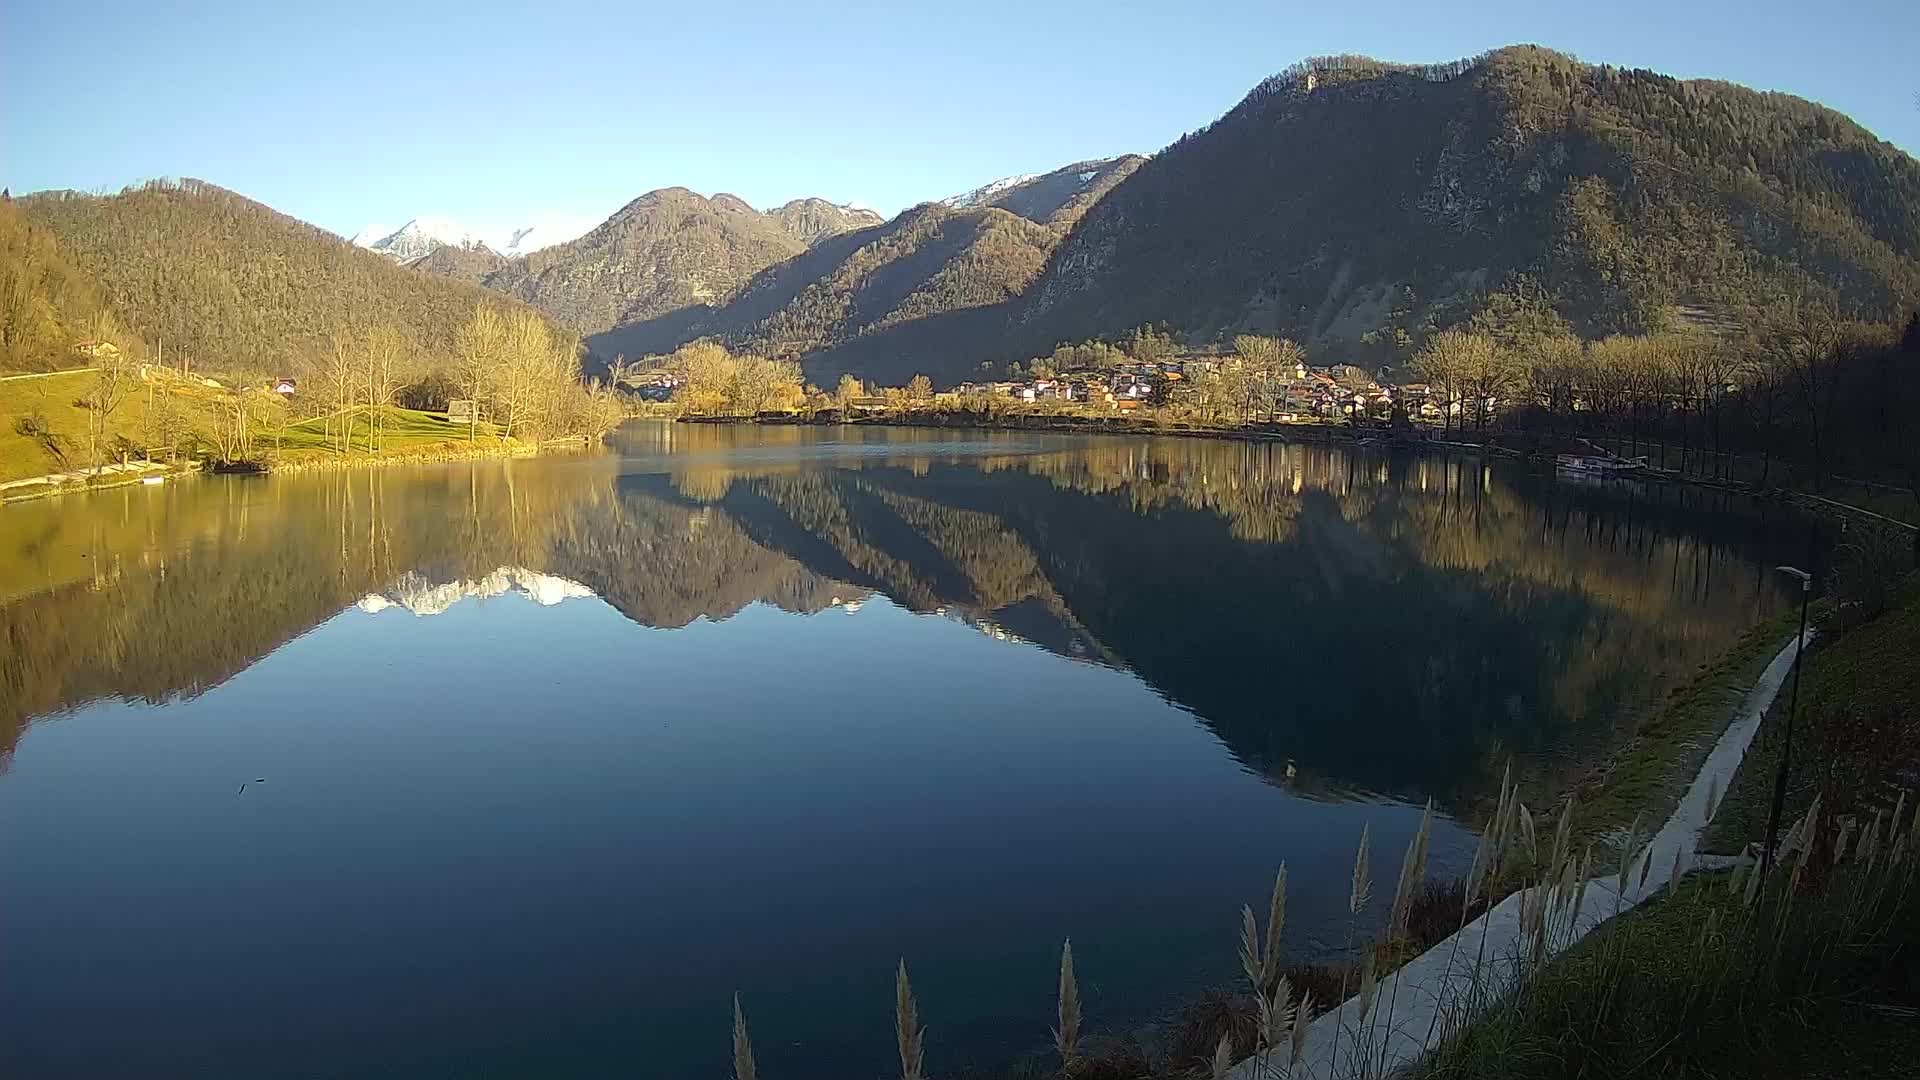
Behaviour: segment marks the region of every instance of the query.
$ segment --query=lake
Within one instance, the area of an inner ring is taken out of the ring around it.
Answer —
[[[0,509],[0,1049],[13,1076],[728,1076],[732,994],[742,994],[764,1076],[794,1079],[888,1075],[895,962],[911,967],[934,1071],[1005,1061],[1048,1044],[1060,943],[1072,937],[1090,1031],[1123,1034],[1238,976],[1237,914],[1289,866],[1288,955],[1326,958],[1345,946],[1350,859],[1364,823],[1373,830],[1376,927],[1424,802],[1438,806],[1433,875],[1457,876],[1471,857],[1473,817],[1511,757],[1539,783],[1570,782],[1662,693],[1797,596],[1771,566],[1804,558],[1806,523],[1768,506],[1692,489],[1567,483],[1514,465],[1326,446],[877,429],[628,425],[603,453],[462,465],[185,480]]]

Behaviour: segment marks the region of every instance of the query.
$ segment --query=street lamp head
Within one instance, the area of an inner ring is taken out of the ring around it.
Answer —
[[[1799,579],[1804,587],[1810,587],[1812,574],[1793,566],[1781,565],[1774,568],[1778,571]]]

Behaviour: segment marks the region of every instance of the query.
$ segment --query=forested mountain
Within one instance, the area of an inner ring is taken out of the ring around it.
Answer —
[[[440,245],[405,268],[206,183],[156,184],[104,198],[53,192],[16,201],[24,220],[49,230],[45,243],[9,233],[9,250],[58,250],[9,280],[38,282],[6,333],[72,338],[70,322],[109,306],[141,335],[229,369],[280,369],[346,323],[400,322],[422,352],[441,353],[485,286],[529,303],[583,334],[602,355],[660,353],[702,334],[762,352],[800,355],[818,383],[848,371],[894,385],[921,371],[950,384],[991,362],[1045,355],[1057,344],[1163,324],[1196,345],[1248,330],[1294,337],[1317,358],[1403,363],[1431,332],[1470,321],[1568,328],[1589,337],[1693,323],[1723,328],[1749,324],[1752,309],[1782,300],[1830,302],[1843,316],[1885,320],[1920,300],[1920,163],[1835,112],[1788,96],[1583,63],[1542,48],[1514,47],[1453,64],[1419,68],[1345,56],[1308,61],[1265,81],[1218,121],[1156,154],[1083,162],[910,209],[893,220],[814,198],[761,213],[736,197],[669,188],[643,195],[581,238],[513,258],[482,246]]]
[[[1147,160],[1139,155],[1130,154],[1117,157],[1074,163],[1045,174],[1006,178],[943,201],[944,205],[957,209],[996,206],[1035,222],[1051,225],[1062,230],[1069,228],[1095,203]]]
[[[489,275],[505,267],[509,261],[507,257],[484,245],[466,246],[439,244],[407,264],[412,268],[478,285],[484,284]]]
[[[1243,329],[1277,332],[1341,355],[1385,359],[1405,353],[1405,341],[1488,308],[1540,317],[1548,306],[1584,334],[1650,330],[1688,317],[1737,321],[1751,305],[1788,295],[1831,300],[1846,314],[1885,320],[1920,295],[1920,163],[1831,110],[1780,94],[1587,64],[1541,48],[1514,47],[1455,64],[1421,69],[1349,57],[1314,60],[1269,79],[1217,122],[1157,154],[1083,217],[1022,301],[1007,348],[1026,349],[1161,321],[1202,339]]]
[[[44,371],[76,366],[75,342],[99,336],[113,337],[116,325],[101,289],[89,276],[70,265],[50,230],[30,223],[10,199],[0,200],[0,370]]]
[[[878,221],[878,216],[815,199],[798,200],[764,215],[734,195],[718,194],[709,200],[684,188],[667,188],[640,196],[583,237],[508,261],[485,276],[485,284],[535,305],[573,329],[589,334],[705,304],[718,304],[760,270],[806,251],[809,243],[832,233]]]
[[[760,271],[722,307],[682,310],[662,319],[622,327],[591,339],[596,351],[606,355],[657,352],[695,336],[717,336],[736,346],[775,355],[811,354],[875,332],[948,313],[995,308],[1019,294],[1040,271],[1059,234],[998,207],[957,210],[933,202],[912,208],[885,225],[830,237],[798,256]]]
[[[692,309],[630,327],[614,351],[655,351],[703,333],[739,346],[802,352],[810,377],[824,384],[844,370],[893,385],[920,371],[951,383],[981,364],[1046,354],[1059,342],[1118,336],[1142,324],[1164,324],[1197,345],[1248,330],[1294,337],[1319,358],[1402,364],[1431,332],[1470,321],[1569,328],[1587,337],[1697,325],[1726,329],[1750,323],[1752,310],[1782,300],[1831,303],[1842,315],[1884,321],[1920,299],[1920,163],[1837,113],[1785,95],[1582,63],[1544,48],[1514,47],[1452,64],[1420,68],[1346,56],[1308,61],[1265,81],[1219,120],[1148,159],[1124,157],[993,183],[941,206],[965,216],[991,205],[1063,233],[1036,278],[1028,267],[1047,238],[981,219],[939,219],[923,206],[881,230],[840,237],[761,274],[713,313]],[[936,252],[957,261],[929,273]]]
[[[28,223],[48,231],[72,268],[98,284],[106,302],[148,344],[165,348],[167,359],[187,358],[197,371],[232,376],[284,375],[324,349],[333,335],[356,333],[373,326],[392,327],[419,359],[431,365],[449,358],[456,331],[491,294],[472,286],[417,272],[239,195],[200,181],[154,182],[107,197],[50,191],[13,202]]]

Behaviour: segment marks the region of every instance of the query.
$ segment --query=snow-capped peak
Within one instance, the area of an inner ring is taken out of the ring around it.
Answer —
[[[477,580],[461,579],[438,584],[415,572],[405,573],[383,592],[369,594],[356,603],[360,610],[375,614],[392,607],[400,607],[417,616],[430,616],[443,613],[462,600],[473,597],[487,600],[513,591],[542,606],[554,606],[565,600],[593,596],[592,590],[579,582],[517,566],[503,566]]]
[[[355,246],[360,247],[371,248],[396,231],[393,226],[386,224],[370,224],[352,236],[349,241]]]
[[[941,200],[944,205],[956,209],[967,209],[988,204],[999,195],[1037,179],[1039,174],[1020,174],[999,179],[968,192]]]
[[[513,257],[575,239],[591,230],[598,222],[584,215],[549,213],[535,216],[529,224],[511,227],[469,226],[447,217],[435,216],[416,217],[397,229],[374,225],[362,230],[351,239],[354,245],[383,253],[404,262],[424,256],[440,246],[473,248],[484,247],[500,255]]]

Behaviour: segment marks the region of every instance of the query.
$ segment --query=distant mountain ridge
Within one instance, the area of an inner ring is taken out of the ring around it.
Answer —
[[[444,247],[471,249],[483,248],[502,257],[520,256],[576,238],[593,228],[595,220],[582,215],[549,214],[537,216],[531,224],[509,227],[471,226],[446,217],[429,216],[417,217],[396,229],[381,225],[370,225],[351,237],[352,244],[388,255],[402,262],[411,262]]]
[[[941,200],[942,205],[955,209],[998,207],[1037,223],[1068,227],[1088,208],[1130,175],[1147,159],[1142,155],[1128,154],[1115,157],[1078,162],[1041,174],[1025,174],[1000,179],[963,194]]]
[[[702,335],[722,338],[736,347],[776,355],[806,355],[920,319],[1001,305],[1018,295],[1040,272],[1060,233],[995,206],[960,210],[929,202],[904,212],[888,223],[822,239],[804,252],[764,268],[717,304],[702,304],[669,312],[658,318],[615,326],[591,338],[590,345],[602,355],[663,352]]]
[[[785,227],[732,195],[721,194],[709,199],[684,188],[665,188],[638,197],[580,238],[509,261],[483,278],[486,285],[539,307],[570,327],[590,334],[627,322],[650,318],[694,305],[716,302],[761,269],[804,252],[808,246]]]
[[[850,204],[835,204],[820,198],[810,197],[791,201],[765,214],[802,243],[810,245],[826,237],[883,224],[886,219],[872,210]]]
[[[809,377],[825,386],[845,371],[892,386],[921,371],[950,384],[989,364],[1044,355],[1061,342],[1120,337],[1141,324],[1165,324],[1192,344],[1222,343],[1246,331],[1289,336],[1316,356],[1369,364],[1402,363],[1429,333],[1478,320],[1484,327],[1561,326],[1587,338],[1700,324],[1738,327],[1756,310],[1775,303],[1825,299],[1849,317],[1883,321],[1920,302],[1920,163],[1832,110],[1785,95],[1583,63],[1547,49],[1521,45],[1450,64],[1412,67],[1357,57],[1317,58],[1264,81],[1223,117],[1142,162],[1078,214],[1040,272],[1007,301],[900,321],[824,342],[804,357]],[[1004,202],[1033,180],[990,187],[983,197]]]
[[[417,258],[416,268],[481,284],[533,304],[572,329],[589,334],[721,301],[762,269],[800,254],[827,237],[878,225],[882,219],[872,211],[819,198],[797,199],[764,214],[736,196],[722,192],[708,198],[681,187],[657,189],[631,201],[612,216],[578,236],[515,256],[484,245],[436,245]]]
[[[845,371],[894,386],[921,371],[949,384],[994,363],[1043,355],[1063,341],[1118,337],[1143,324],[1166,325],[1192,345],[1220,344],[1245,331],[1291,336],[1317,357],[1398,364],[1437,329],[1524,319],[1591,337],[1688,325],[1739,326],[1754,309],[1786,301],[1829,300],[1847,317],[1884,320],[1920,300],[1920,163],[1834,111],[1787,95],[1583,63],[1546,49],[1519,45],[1447,65],[1411,66],[1352,56],[1316,58],[1265,80],[1217,120],[1150,157],[1124,155],[996,181],[886,219],[853,205],[806,197],[763,212],[735,196],[668,187],[644,194],[577,237],[535,226],[492,232],[428,217],[347,243],[207,184],[155,185],[104,198],[50,192],[14,200],[25,224],[50,230],[64,260],[145,335],[190,345],[221,361],[283,368],[337,329],[398,311],[425,353],[444,354],[454,326],[488,290],[525,302],[585,336],[600,355],[660,353],[703,334],[764,353],[797,356],[823,386]]]
[[[739,348],[780,355],[813,355],[893,332],[931,318],[950,330],[956,318],[969,324],[953,341],[978,341],[981,326],[1028,287],[1074,222],[1147,160],[1137,154],[1073,164],[1050,172],[996,181],[961,196],[911,207],[882,225],[875,214],[867,226],[813,238],[807,251],[768,265],[724,295],[642,319],[620,321],[589,339],[602,356],[660,353],[699,336],[716,336]],[[928,367],[950,374],[954,365],[932,362]]]

